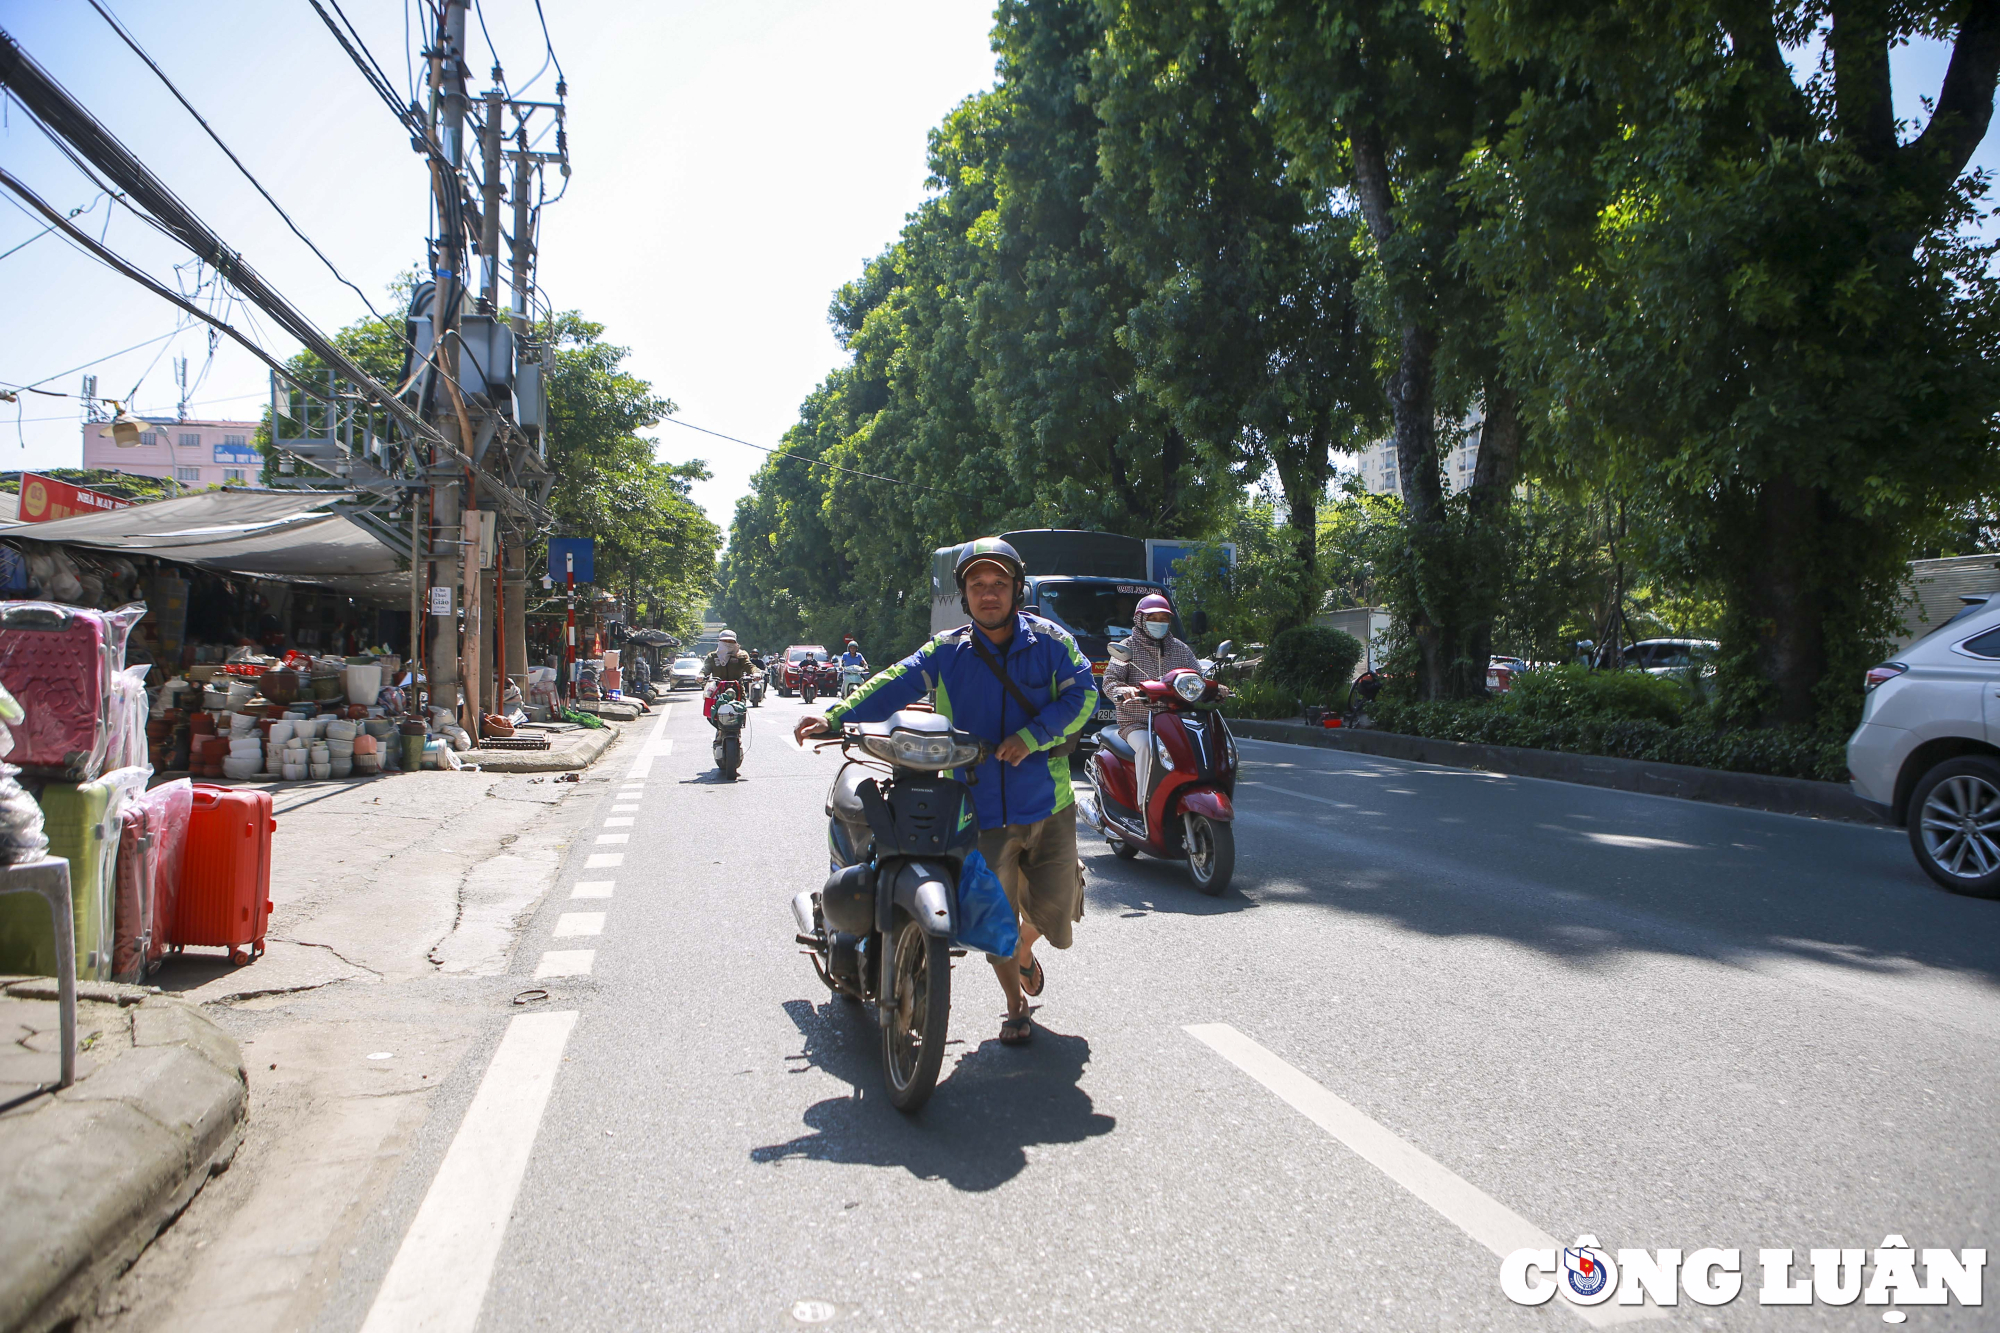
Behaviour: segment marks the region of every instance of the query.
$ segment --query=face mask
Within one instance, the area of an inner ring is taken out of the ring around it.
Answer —
[[[1155,639],[1163,639],[1168,636],[1171,628],[1171,622],[1161,622],[1145,621],[1143,626],[1147,634]]]

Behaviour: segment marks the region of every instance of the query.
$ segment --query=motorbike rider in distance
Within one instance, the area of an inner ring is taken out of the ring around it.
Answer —
[[[737,638],[733,631],[725,630],[719,634],[717,647],[703,660],[702,673],[710,682],[703,693],[703,718],[711,719],[714,700],[720,683],[726,681],[744,681],[753,671],[750,656],[739,648]]]
[[[857,641],[851,635],[844,638],[844,649],[838,660],[839,665],[843,667],[856,666],[865,668],[867,664],[866,660],[860,649]]]
[[[989,957],[1009,1005],[999,1038],[1006,1045],[1024,1045],[1033,1035],[1027,997],[1041,994],[1046,976],[1032,949],[1038,938],[1066,950],[1082,908],[1082,867],[1076,856],[1075,812],[1069,772],[1069,743],[1090,716],[1097,697],[1090,666],[1068,634],[1049,620],[1022,612],[1026,569],[1011,545],[995,537],[967,544],[956,567],[956,580],[971,623],[937,635],[915,653],[880,672],[822,717],[808,716],[794,730],[798,742],[848,721],[880,721],[934,691],[936,708],[960,730],[980,737],[993,747],[992,756],[961,777],[970,787],[980,832],[979,850],[997,875],[1019,919],[1020,944],[1013,958]]]
[[[1123,642],[1124,658],[1114,654],[1102,677],[1105,694],[1116,706],[1116,721],[1122,737],[1132,746],[1137,778],[1136,793],[1143,819],[1151,786],[1152,745],[1145,738],[1149,714],[1156,706],[1148,701],[1138,686],[1143,682],[1161,680],[1170,669],[1185,668],[1200,671],[1200,665],[1191,647],[1172,634],[1173,609],[1166,596],[1150,594],[1140,599],[1133,613],[1134,633]],[[1228,697],[1232,691],[1218,685],[1218,697]]]

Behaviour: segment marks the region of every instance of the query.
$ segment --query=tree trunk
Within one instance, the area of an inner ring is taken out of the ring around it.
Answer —
[[[1746,599],[1757,634],[1756,653],[1761,673],[1772,689],[1761,719],[1767,724],[1812,725],[1818,717],[1816,690],[1826,666],[1825,611],[1814,569],[1823,562],[1830,505],[1822,489],[1803,485],[1791,477],[1778,477],[1763,483],[1756,500],[1755,558],[1745,577]]]
[[[1159,520],[1163,534],[1173,534],[1180,522],[1178,483],[1178,473],[1186,454],[1186,441],[1176,426],[1169,425],[1164,434],[1161,453],[1161,500]]]
[[[1295,593],[1291,608],[1276,618],[1275,629],[1281,630],[1308,622],[1317,610],[1318,585],[1316,580],[1318,507],[1325,490],[1329,468],[1328,431],[1324,424],[1315,426],[1305,441],[1293,440],[1273,451],[1287,505],[1287,524],[1292,541],[1292,568],[1286,572]]]
[[[1520,446],[1518,395],[1495,375],[1483,387],[1484,412],[1472,484],[1467,497],[1469,523],[1467,560],[1472,617],[1463,628],[1464,652],[1457,657],[1452,692],[1462,697],[1486,693],[1486,676],[1492,650],[1493,624],[1503,583],[1501,574],[1507,554],[1506,525],[1518,469]]]

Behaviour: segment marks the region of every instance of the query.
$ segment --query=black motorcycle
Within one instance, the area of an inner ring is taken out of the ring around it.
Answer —
[[[712,753],[722,778],[733,782],[737,777],[748,736],[748,710],[742,685],[734,681],[722,683],[712,704],[710,722],[714,729]]]
[[[919,1110],[935,1087],[947,1038],[957,885],[964,858],[977,845],[978,829],[969,788],[950,772],[982,762],[987,748],[934,713],[908,710],[879,723],[846,725],[838,742],[847,758],[826,797],[831,872],[822,889],[801,891],[792,902],[798,934],[822,982],[843,998],[875,1002],[890,1102],[905,1113]]]

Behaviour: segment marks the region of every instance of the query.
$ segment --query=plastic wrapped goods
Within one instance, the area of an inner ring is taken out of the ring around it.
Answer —
[[[144,615],[144,604],[133,604],[109,613],[45,602],[0,603],[0,681],[23,702],[24,720],[16,727],[11,760],[33,776],[69,782],[87,782],[105,771],[120,671],[131,626]],[[139,723],[139,743],[143,748],[143,715]]]
[[[9,764],[0,764],[0,865],[38,859],[46,853],[48,846],[41,807],[16,780],[20,770]],[[24,719],[20,706],[4,687],[0,687],[0,755],[6,755],[13,743],[9,724],[17,724]]]

